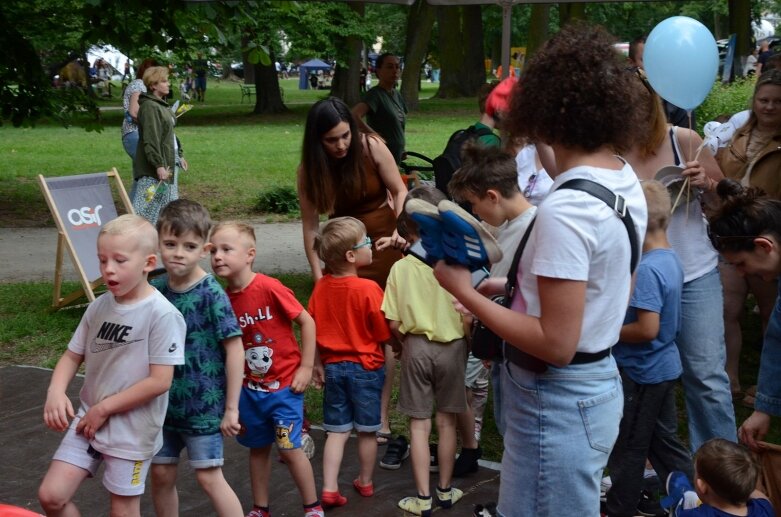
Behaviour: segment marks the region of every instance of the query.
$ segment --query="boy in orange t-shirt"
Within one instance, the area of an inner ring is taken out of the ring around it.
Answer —
[[[325,508],[347,504],[347,498],[339,494],[338,477],[345,444],[353,428],[357,431],[360,467],[359,476],[353,483],[354,488],[365,498],[373,495],[372,477],[377,454],[376,432],[381,428],[380,407],[381,394],[385,376],[383,346],[392,336],[381,309],[383,292],[375,282],[357,277],[357,269],[372,264],[372,242],[367,236],[363,223],[353,217],[338,217],[323,223],[315,239],[314,248],[331,273],[324,276],[316,283],[309,304],[309,311],[315,320],[318,357],[315,368],[315,379],[320,382],[325,381],[325,392],[323,402],[324,428],[328,433],[323,455],[323,491],[320,499]]]

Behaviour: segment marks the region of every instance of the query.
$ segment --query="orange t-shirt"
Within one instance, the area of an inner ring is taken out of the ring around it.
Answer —
[[[367,370],[375,370],[383,366],[385,359],[381,343],[390,339],[391,333],[381,308],[383,292],[374,281],[353,276],[336,278],[329,274],[322,277],[316,284],[309,302],[308,310],[316,322],[316,341],[322,363],[325,364],[345,361],[359,363]]]

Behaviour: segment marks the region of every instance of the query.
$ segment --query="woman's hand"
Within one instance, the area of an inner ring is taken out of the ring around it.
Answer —
[[[391,247],[391,248],[403,250],[407,247],[407,242],[404,238],[399,235],[397,230],[394,230],[392,236],[388,237],[382,237],[377,240],[375,244],[376,251],[381,251],[384,249]]]
[[[704,167],[696,160],[685,163],[685,168],[682,174],[684,177],[688,177],[691,185],[706,191],[710,191],[715,187],[716,181],[708,176]]]
[[[738,430],[738,437],[741,442],[745,444],[751,449],[755,451],[759,450],[761,447],[758,441],[762,440],[769,430],[770,424],[770,416],[760,411],[754,411],[743,423]]]
[[[158,179],[161,181],[165,181],[168,180],[171,175],[170,170],[166,167],[157,167],[156,171]]]

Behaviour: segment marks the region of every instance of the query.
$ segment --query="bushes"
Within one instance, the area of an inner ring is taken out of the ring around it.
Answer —
[[[755,82],[754,77],[743,79],[739,79],[730,84],[724,84],[720,81],[716,82],[708,96],[701,106],[696,111],[697,131],[702,135],[702,129],[705,123],[714,120],[719,116],[725,114],[729,116],[749,108]]]
[[[300,211],[296,190],[289,186],[275,186],[268,190],[261,192],[256,206],[257,210],[264,212],[268,212],[280,214],[286,214],[297,213]]]

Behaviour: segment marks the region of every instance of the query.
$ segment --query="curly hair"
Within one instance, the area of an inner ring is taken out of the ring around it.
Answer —
[[[634,138],[633,131],[641,124],[632,95],[632,76],[625,71],[625,62],[613,45],[616,40],[601,27],[580,23],[568,26],[552,37],[530,60],[513,92],[507,129],[516,137],[525,137],[533,141],[591,152],[608,145],[619,153],[629,148]]]
[[[720,205],[709,217],[709,236],[715,249],[720,252],[752,251],[755,246],[754,239],[761,235],[772,235],[781,242],[781,201],[767,197],[761,189],[753,187],[744,188],[737,181],[730,179],[724,179],[719,182],[716,191],[721,201]]]

